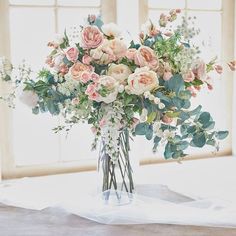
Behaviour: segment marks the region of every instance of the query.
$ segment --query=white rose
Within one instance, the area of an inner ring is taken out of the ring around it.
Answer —
[[[101,28],[103,32],[106,36],[112,37],[116,37],[120,36],[121,32],[121,31],[118,26],[114,23],[107,23],[109,24],[104,24]]]
[[[140,95],[146,92],[147,91],[151,91],[156,88],[157,88],[159,84],[157,76],[155,72],[148,69],[150,68],[146,67],[143,67],[141,68],[137,68],[134,73],[129,75],[128,80],[128,85],[126,86],[126,90],[130,92],[129,93],[133,94]]]
[[[119,87],[119,83],[113,77],[104,75],[106,76],[101,76],[98,83],[100,84],[98,85],[100,88],[105,87],[105,88],[108,92],[109,93],[105,96],[102,96],[100,95],[97,100],[99,102],[101,102],[110,103],[115,101],[117,96]]]
[[[125,79],[126,81],[131,73],[132,73],[128,66],[127,66],[123,64],[111,64],[109,68],[107,73],[108,75],[113,77],[114,78],[118,81],[119,81],[119,83],[123,84],[125,83]]]
[[[19,97],[20,101],[25,104],[31,108],[34,108],[37,104],[39,100],[39,98],[37,94],[35,92],[31,91],[23,91],[22,89],[21,94]]]
[[[99,62],[97,63],[103,64],[107,64],[111,62],[111,59],[109,55],[104,52],[103,53],[102,47],[97,47],[99,48],[93,49],[90,51],[90,56],[95,60]]]

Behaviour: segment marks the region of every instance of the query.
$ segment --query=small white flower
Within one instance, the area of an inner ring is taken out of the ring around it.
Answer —
[[[157,97],[154,98],[154,103],[157,104],[161,103],[160,102],[160,99]]]
[[[165,108],[165,104],[163,103],[159,103],[158,105],[159,109],[164,109]]]
[[[153,101],[155,98],[155,96],[151,94],[149,97],[149,100]]]
[[[174,132],[167,129],[168,130],[164,130],[163,135],[163,136],[165,139],[172,138],[176,135],[175,134]]]
[[[149,98],[150,94],[151,96],[150,91],[145,91],[144,93],[144,97],[147,98]]]

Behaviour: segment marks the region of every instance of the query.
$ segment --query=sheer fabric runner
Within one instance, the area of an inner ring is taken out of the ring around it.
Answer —
[[[136,188],[137,193],[134,197],[132,204],[119,206],[104,205],[96,189],[96,173],[93,172],[52,176],[31,178],[25,178],[17,180],[3,182],[0,186],[0,202],[9,205],[31,209],[41,210],[48,207],[57,207],[86,218],[100,223],[111,224],[133,224],[156,223],[209,226],[236,227],[236,158],[225,157],[225,158],[210,159],[206,160],[185,162],[181,165],[174,163],[141,167],[139,183]]]

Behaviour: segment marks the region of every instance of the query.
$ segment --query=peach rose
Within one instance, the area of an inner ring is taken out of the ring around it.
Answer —
[[[66,51],[66,58],[70,61],[74,62],[77,61],[79,53],[78,49],[75,47],[70,47],[72,48],[68,48]]]
[[[148,67],[145,67],[141,68],[137,68],[133,74],[129,75],[128,80],[128,84],[126,87],[126,91],[131,94],[141,95],[142,94],[147,91],[151,91],[157,87],[158,87],[159,84],[157,76],[155,72],[150,70]]]
[[[107,75],[111,76],[117,80],[120,84],[124,84],[125,82],[126,79],[127,81],[128,76],[132,73],[128,66],[127,66],[123,64],[111,64],[108,70]]]
[[[91,26],[91,25],[83,28],[82,33],[82,43],[84,47],[84,48],[88,48],[88,49],[92,48],[96,48],[100,45],[102,44],[103,40],[103,35],[100,30],[99,30],[97,26]]]
[[[82,77],[83,72],[93,72],[93,68],[90,66],[83,64],[79,62],[76,62],[70,69],[70,73],[73,79],[77,80],[81,80],[81,75]]]
[[[140,66],[141,67],[147,66],[151,69],[156,71],[159,66],[159,62],[157,57],[152,49],[146,46],[141,46],[137,51],[134,59],[136,64]]]
[[[108,40],[104,43],[103,48],[103,49],[107,54],[112,55],[114,56],[114,60],[117,60],[125,56],[126,55],[127,47],[123,40],[121,40],[117,38],[116,38],[112,40]]]

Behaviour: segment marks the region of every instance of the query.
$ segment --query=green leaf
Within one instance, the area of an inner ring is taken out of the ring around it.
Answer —
[[[204,132],[199,132],[201,133],[196,133],[193,137],[192,141],[193,143],[196,147],[200,147],[200,148],[204,146],[206,143],[206,137]]]
[[[47,101],[47,107],[49,111],[52,115],[58,115],[60,111],[58,107],[53,101],[53,99],[52,101],[51,99]]]
[[[8,74],[2,79],[5,81],[10,81],[11,79],[11,78]]]
[[[174,93],[179,94],[179,92],[184,90],[185,84],[184,86],[184,81],[181,75],[179,74],[175,74],[171,79],[165,82],[165,87],[170,90],[176,92]]]
[[[189,115],[192,116],[196,115],[200,112],[201,112],[202,107],[200,104],[198,107],[193,110],[188,112]]]
[[[171,144],[172,143],[168,142],[165,147],[164,155],[165,159],[169,159],[173,157],[172,156]]]
[[[39,106],[35,107],[32,109],[32,113],[36,115],[39,114],[39,107],[37,107]]]
[[[184,121],[190,118],[190,116],[187,112],[181,111],[179,117],[182,121]]]
[[[189,100],[191,97],[192,96],[190,91],[188,90],[184,90],[186,91],[180,91],[179,96],[179,98],[186,100]]]
[[[198,119],[198,120],[201,124],[205,125],[210,121],[211,117],[210,113],[208,112],[205,112],[201,113],[201,114]]]
[[[151,140],[153,136],[153,131],[152,126],[148,126],[146,130],[145,136],[147,140]]]
[[[213,121],[209,121],[209,122],[203,125],[202,127],[206,130],[210,130],[214,128],[215,126],[215,122]]]
[[[177,144],[177,149],[180,150],[184,150],[188,148],[189,144],[187,141],[183,141]]]
[[[167,112],[166,115],[171,118],[175,118],[179,116],[180,114],[180,112]]]
[[[220,140],[224,139],[228,136],[229,132],[227,131],[218,131],[220,132],[216,132],[216,135],[215,133],[216,138]]]
[[[216,142],[214,139],[209,139],[211,140],[207,140],[206,144],[208,145],[215,146]]]
[[[135,130],[135,134],[138,135],[145,135],[146,134],[146,130],[148,125],[147,123],[140,123],[136,125]]]
[[[196,79],[190,83],[195,86],[199,86],[203,84],[203,82],[201,80],[197,79]]]
[[[153,122],[156,117],[157,113],[156,112],[152,112],[148,115],[147,119],[147,123],[149,123],[149,124]]]

